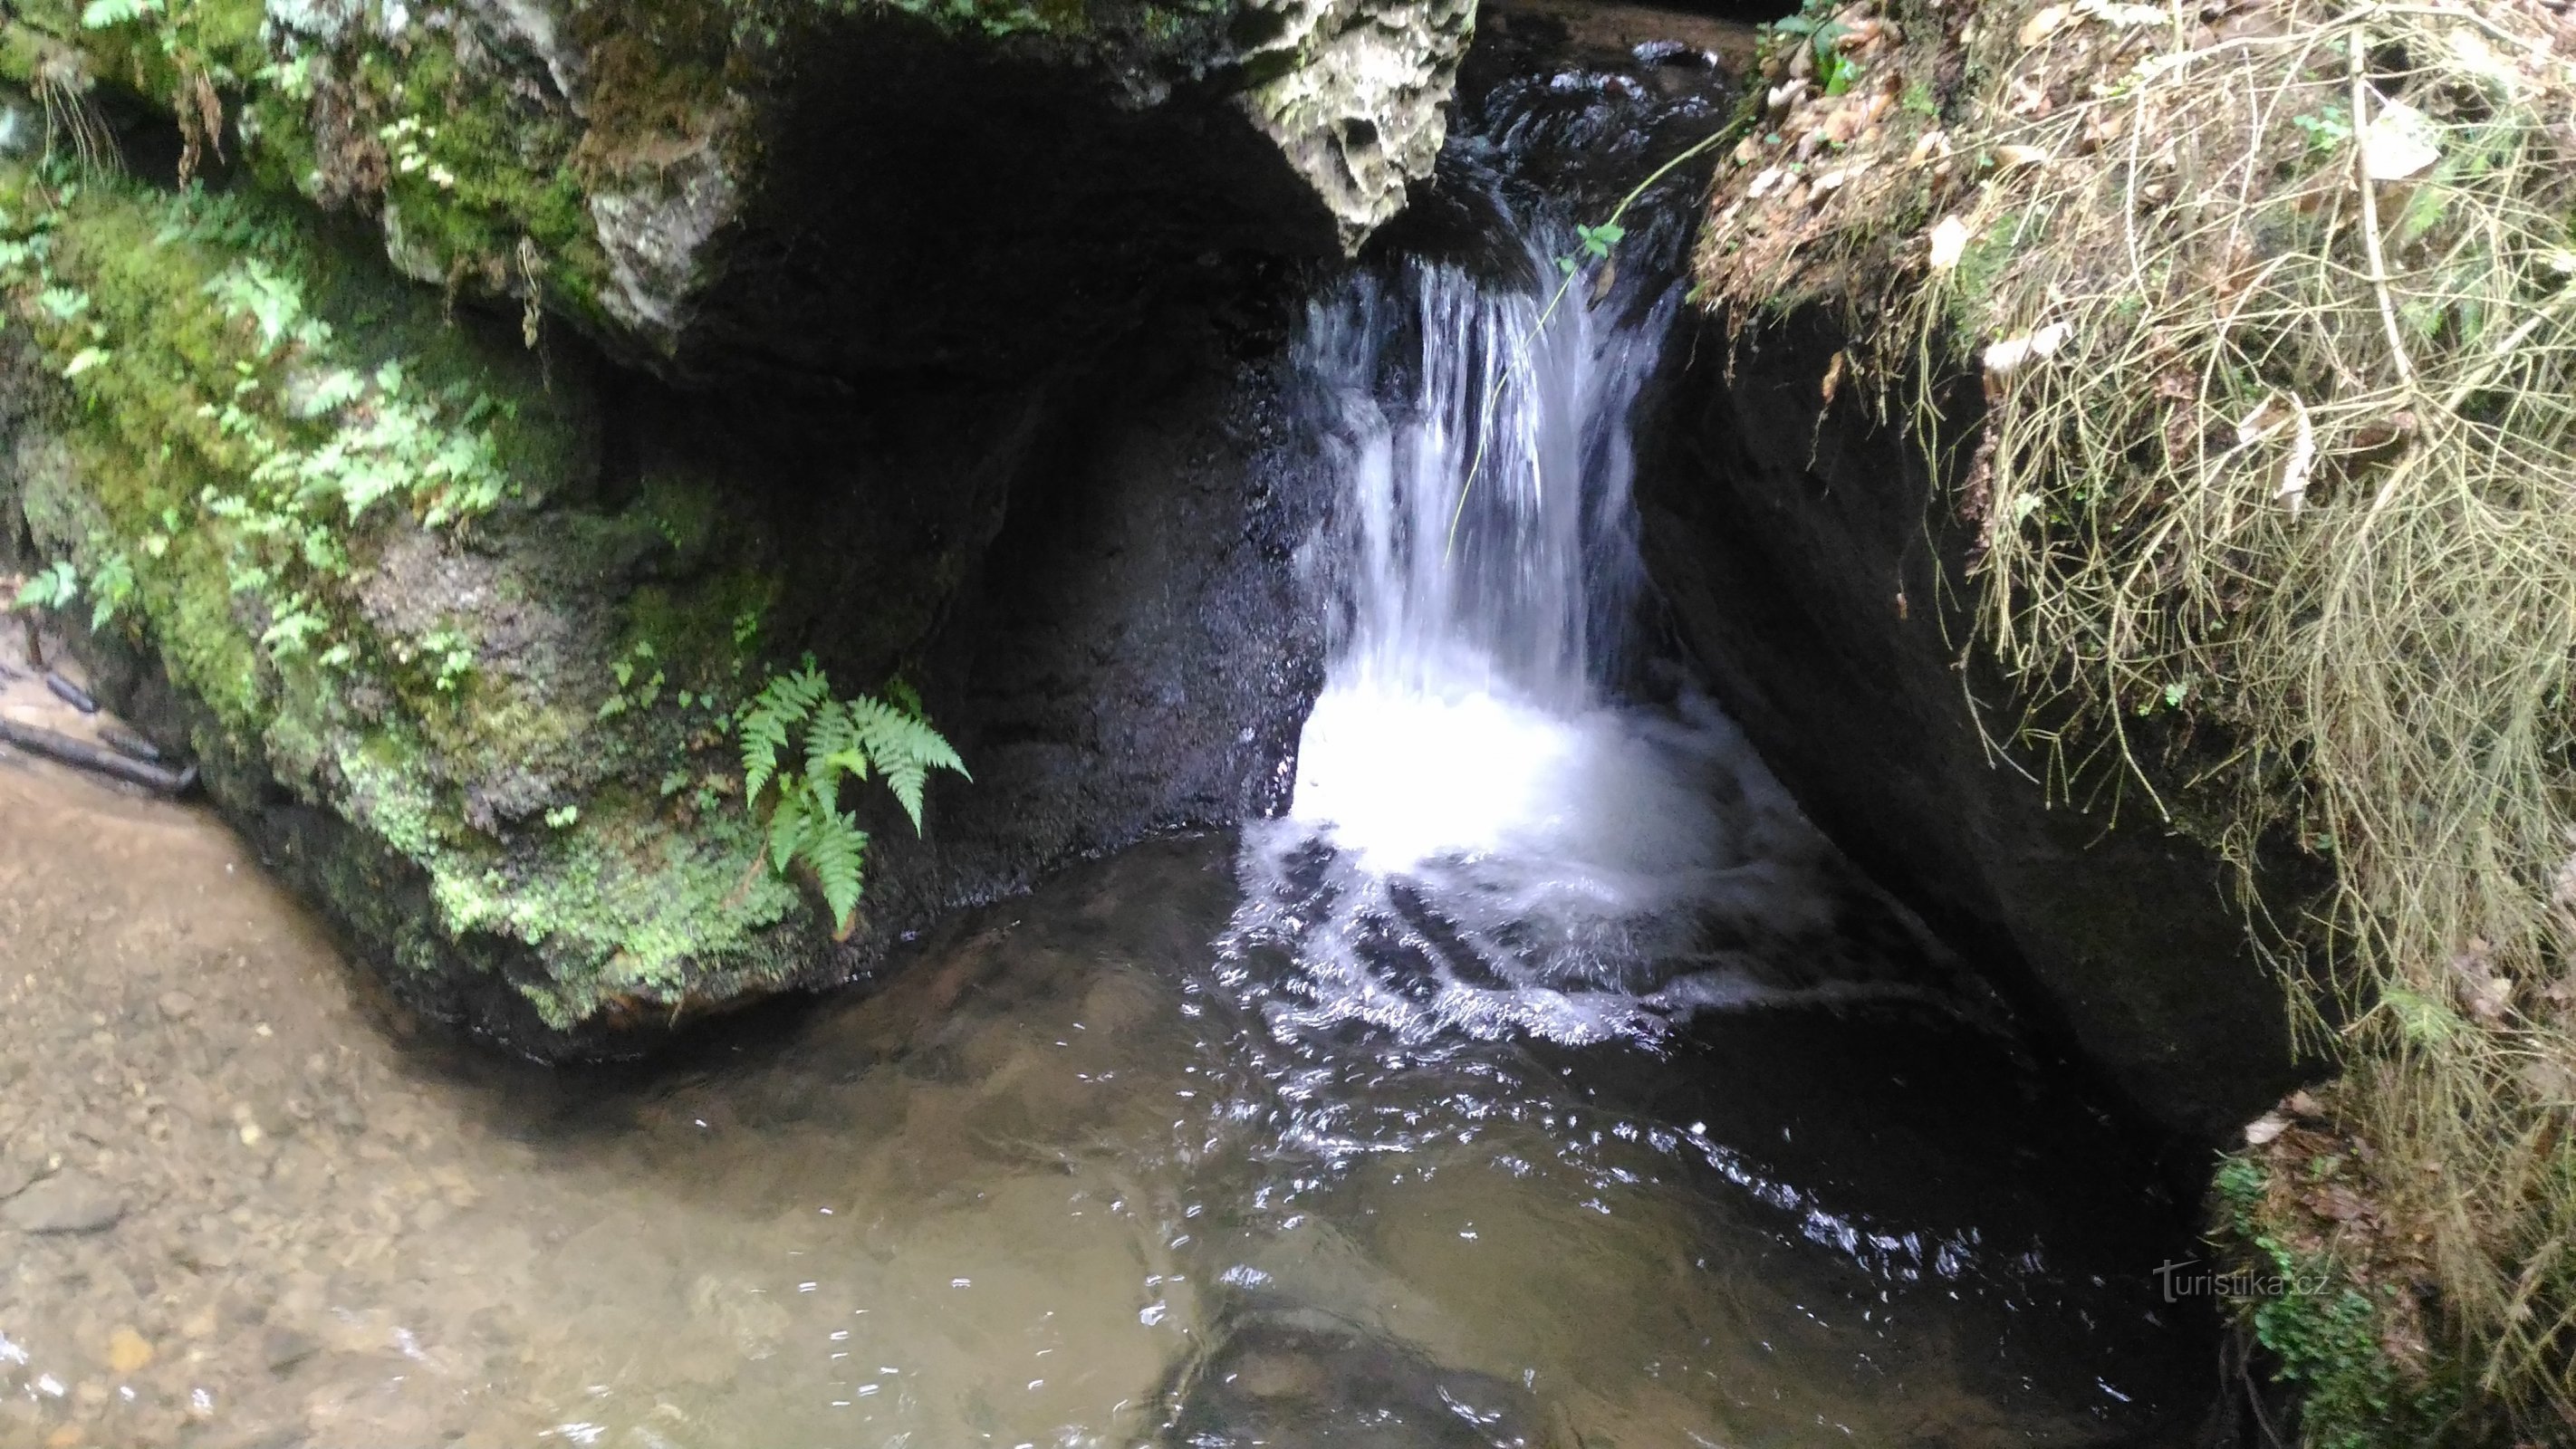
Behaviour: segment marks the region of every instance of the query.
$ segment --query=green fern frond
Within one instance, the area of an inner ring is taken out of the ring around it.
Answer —
[[[955,749],[924,720],[877,699],[861,698],[845,702],[844,707],[859,738],[890,790],[895,794],[918,831],[922,826],[923,793],[929,769],[947,769],[971,779]]]
[[[768,849],[773,870],[783,874],[804,843],[811,812],[803,791],[783,790],[768,823]]]
[[[812,817],[801,854],[814,873],[832,917],[836,935],[847,934],[860,896],[866,836],[849,813]]]
[[[775,713],[755,704],[738,725],[745,784],[745,800],[756,800],[775,772],[779,758],[786,749],[788,723]]]
[[[923,794],[929,769],[967,773],[958,754],[916,711],[866,697],[834,703],[828,681],[809,655],[797,671],[771,678],[736,717],[744,767],[745,801],[756,806],[771,787],[765,852],[773,869],[782,874],[799,861],[811,869],[832,913],[836,936],[848,934],[862,890],[866,835],[838,802],[844,780],[882,776],[919,831],[923,818]],[[802,750],[803,773],[789,769],[791,741]],[[899,696],[917,707],[917,697],[903,689]]]
[[[736,725],[742,745],[746,800],[756,800],[763,786],[773,778],[787,749],[790,729],[805,722],[829,696],[829,684],[809,657],[798,671],[772,677],[744,710]]]
[[[805,731],[806,777],[827,801],[835,797],[844,771],[864,778],[867,772],[862,740],[846,706],[826,702],[817,709]]]

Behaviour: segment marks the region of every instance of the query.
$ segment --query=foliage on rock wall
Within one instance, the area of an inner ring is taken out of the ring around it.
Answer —
[[[376,946],[417,967],[438,962],[438,942],[509,977],[559,1027],[619,1003],[719,999],[800,968],[820,942],[792,884],[771,869],[732,754],[735,714],[763,680],[759,620],[775,589],[750,553],[720,538],[694,541],[713,562],[681,576],[634,572],[677,528],[724,517],[682,479],[662,480],[616,514],[551,496],[583,471],[581,398],[517,345],[444,320],[436,294],[404,285],[351,246],[312,238],[310,218],[235,196],[164,195],[109,178],[0,162],[0,324],[34,338],[37,370],[1,379],[46,425],[21,431],[0,477],[72,595],[158,653],[178,686],[207,703],[221,738],[199,748],[258,759],[285,789],[350,821],[426,888],[433,921],[388,921]],[[332,886],[337,906],[377,897],[400,881],[353,879]]]
[[[2107,791],[2197,834],[2245,867],[2254,931],[2279,960],[2307,1035],[2345,1064],[2334,1120],[2371,1151],[2346,1159],[2387,1233],[2336,1238],[2345,1278],[2423,1297],[2427,1356],[2387,1355],[2398,1385],[2451,1365],[2473,1393],[2463,1424],[2490,1410],[2534,1433],[2576,1426],[2576,813],[2576,194],[2576,27],[2541,3],[2012,3],[1817,8],[1773,34],[1763,92],[1720,187],[1699,261],[1701,296],[1753,331],[1766,311],[1808,301],[1842,308],[1857,341],[1826,379],[1910,420],[1956,485],[1954,529],[1967,535],[1978,638],[2023,687],[2018,734],[2060,793]],[[2287,851],[2331,866],[2333,888],[2290,914],[2266,914],[2261,862]],[[2360,1419],[2312,1373],[2310,1438],[2345,1443]],[[1973,434],[1944,431],[1944,390],[1973,378],[1985,404]],[[2257,1236],[2289,1242],[2286,1218]]]

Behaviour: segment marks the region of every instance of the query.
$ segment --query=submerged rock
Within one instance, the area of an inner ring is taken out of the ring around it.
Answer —
[[[0,1221],[22,1232],[35,1234],[99,1232],[114,1226],[124,1215],[124,1204],[114,1189],[79,1171],[63,1171],[27,1187],[0,1205]]]
[[[1216,1349],[1192,1369],[1175,1396],[1161,1443],[1193,1449],[1232,1449],[1236,1446],[1350,1445],[1350,1449],[1529,1449],[1547,1442],[1537,1431],[1535,1409],[1526,1390],[1487,1375],[1439,1367],[1408,1347],[1319,1312],[1283,1308],[1259,1312],[1234,1323]]]

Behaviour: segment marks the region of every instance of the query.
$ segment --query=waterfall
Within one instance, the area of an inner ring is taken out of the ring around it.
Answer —
[[[1678,288],[1651,275],[1597,290],[1587,275],[1557,296],[1556,231],[1542,224],[1525,234],[1518,274],[1494,279],[1430,259],[1354,276],[1308,308],[1295,355],[1307,393],[1302,415],[1334,494],[1330,521],[1311,547],[1313,574],[1340,607],[1326,682],[1303,732],[1289,814],[1247,830],[1235,945],[1284,947],[1303,967],[1302,999],[1271,1007],[1283,1025],[1362,1019],[1416,1041],[1528,1031],[1571,1042],[1652,1033],[1677,1010],[1756,991],[1763,942],[1830,936],[1830,894],[1813,884],[1823,849],[1726,719],[1677,678],[1642,700],[1636,633],[1645,586],[1635,538],[1631,417],[1673,322]]]

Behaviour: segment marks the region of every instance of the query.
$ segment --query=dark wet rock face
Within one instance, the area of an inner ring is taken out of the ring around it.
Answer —
[[[2217,1143],[2295,1081],[2280,989],[2255,960],[2221,865],[2207,850],[2132,809],[2119,822],[2049,801],[2038,784],[1998,760],[1968,705],[1971,694],[1999,711],[2011,697],[1998,680],[1960,669],[1966,538],[1909,437],[1872,423],[1854,398],[1826,410],[1820,382],[1840,341],[1811,314],[1765,330],[1739,352],[1716,333],[1677,342],[1638,476],[1647,561],[1693,654],[1708,668],[1726,706],[1817,825],[2075,1048],[2153,1120],[2195,1142]],[[2008,732],[2012,716],[1990,713],[1987,727]]]

